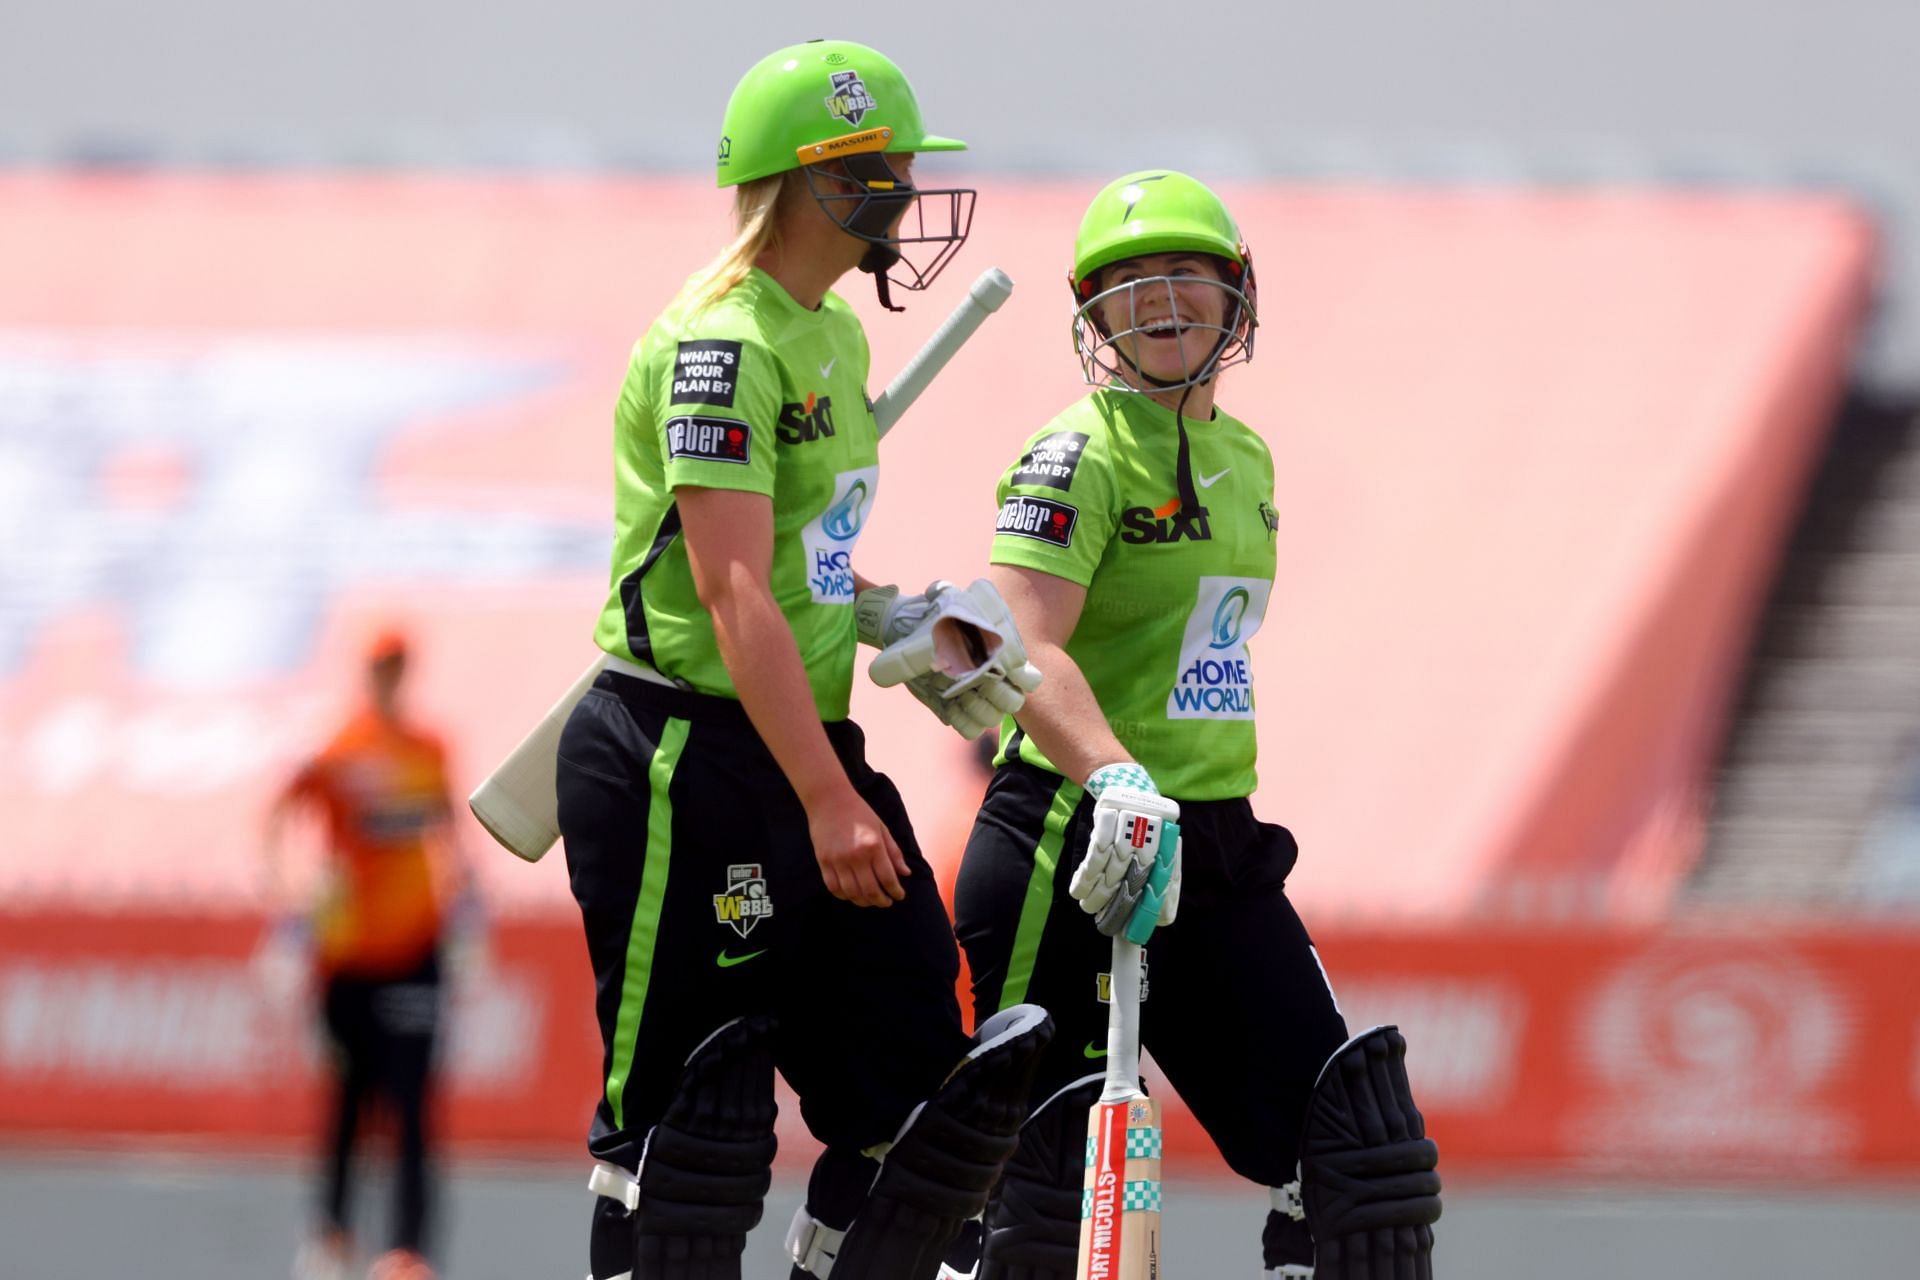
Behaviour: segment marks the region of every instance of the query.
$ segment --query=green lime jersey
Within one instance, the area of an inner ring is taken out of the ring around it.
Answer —
[[[1244,424],[1218,410],[1211,421],[1186,422],[1196,509],[1186,509],[1179,496],[1177,427],[1174,412],[1143,395],[1102,389],[1067,409],[1028,442],[1026,452],[1002,477],[992,562],[1044,571],[1087,587],[1086,603],[1066,651],[1084,674],[1115,735],[1166,794],[1179,799],[1206,800],[1248,796],[1254,788],[1256,750],[1252,675],[1246,645],[1265,617],[1276,563],[1273,459],[1264,441]],[[1003,724],[1001,760],[1013,758],[1058,771],[1010,719]]]
[[[796,639],[819,715],[829,721],[847,717],[856,641],[851,554],[873,506],[877,484],[877,432],[865,391],[870,354],[860,321],[844,301],[830,292],[816,312],[803,307],[758,268],[725,296],[692,314],[678,301],[661,315],[634,349],[615,415],[616,532],[609,596],[595,632],[596,642],[610,654],[649,665],[683,686],[708,694],[738,697],[719,653],[711,620],[696,595],[674,492],[683,485],[750,491],[771,497],[775,526],[770,588]]]

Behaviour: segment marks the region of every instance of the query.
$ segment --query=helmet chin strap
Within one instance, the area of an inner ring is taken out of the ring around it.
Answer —
[[[889,244],[874,243],[868,248],[859,265],[859,269],[874,275],[877,298],[884,308],[892,312],[905,311],[904,307],[895,305],[891,300],[888,270],[902,258],[897,248]]]
[[[1195,386],[1189,385],[1183,391],[1176,409],[1177,451],[1176,484],[1182,512],[1191,518],[1203,509],[1191,473],[1190,443],[1184,419],[1184,410]]]
[[[911,182],[898,178],[884,154],[846,156],[842,166],[848,178],[858,183],[867,195],[848,220],[847,230],[872,241],[858,267],[874,276],[877,296],[883,308],[896,313],[905,309],[891,302],[888,272],[902,257],[898,245],[887,238],[900,209],[912,203],[917,193]]]

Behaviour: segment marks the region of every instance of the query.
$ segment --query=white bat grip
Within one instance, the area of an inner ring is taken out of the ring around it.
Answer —
[[[1102,1101],[1134,1096],[1139,1090],[1141,947],[1122,936],[1113,938],[1109,995],[1108,1062]]]
[[[883,437],[992,312],[998,309],[1011,293],[1014,282],[1000,268],[992,267],[983,272],[970,288],[968,294],[874,402],[873,412],[879,434]]]

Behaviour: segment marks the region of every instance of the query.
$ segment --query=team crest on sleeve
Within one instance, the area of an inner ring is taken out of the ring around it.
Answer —
[[[1064,548],[1070,547],[1079,510],[1072,505],[1046,498],[1015,494],[1005,498],[996,523],[996,533],[1029,538]]]
[[[750,462],[751,424],[733,419],[689,415],[669,419],[664,425],[668,457],[746,465]]]
[[[824,101],[830,113],[835,119],[844,121],[850,126],[858,126],[868,111],[875,110],[878,106],[856,69],[832,72],[830,79],[831,91]]]
[[[717,922],[731,926],[743,938],[762,921],[772,916],[774,909],[761,864],[733,864],[727,868],[727,886],[725,892],[712,895]]]
[[[1089,437],[1086,432],[1060,431],[1051,433],[1039,439],[1021,459],[1009,482],[1013,485],[1042,485],[1062,490],[1069,490]]]
[[[734,406],[742,349],[741,342],[724,340],[694,340],[678,342],[677,347],[670,404],[716,405],[730,408]]]

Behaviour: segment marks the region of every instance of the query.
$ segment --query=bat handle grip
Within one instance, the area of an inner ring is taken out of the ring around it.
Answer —
[[[914,358],[899,372],[872,406],[878,433],[883,437],[972,334],[1010,295],[1014,283],[999,267],[992,267],[980,274],[969,291]]]
[[[1119,935],[1113,939],[1109,995],[1110,1000],[1106,1083],[1103,1097],[1130,1096],[1139,1089],[1141,946]]]

